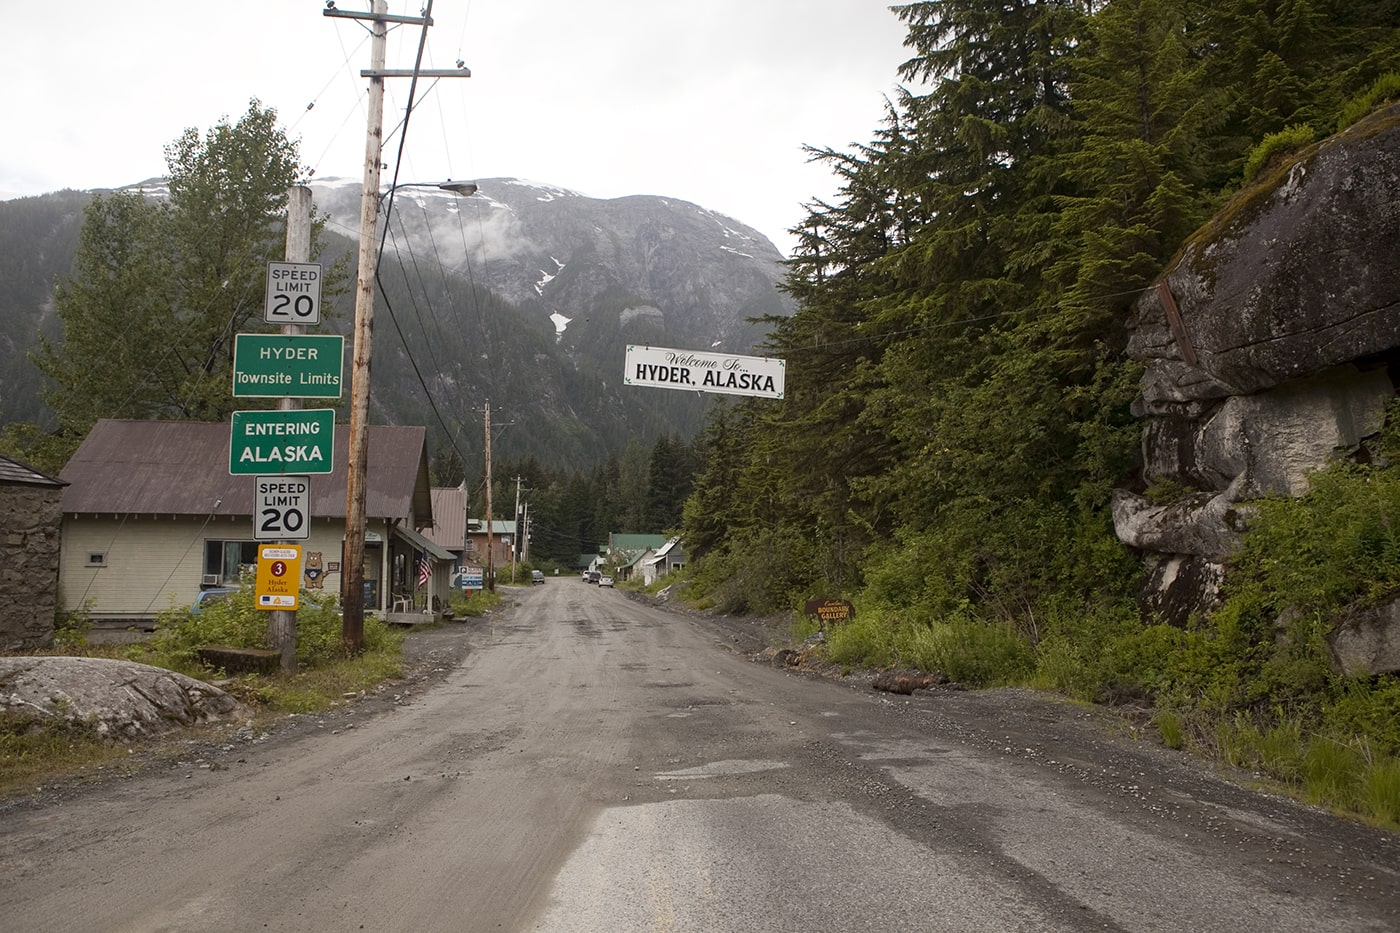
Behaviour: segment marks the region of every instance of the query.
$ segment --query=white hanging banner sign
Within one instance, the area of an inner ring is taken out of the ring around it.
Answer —
[[[784,394],[785,361],[780,359],[628,345],[626,349],[624,383],[628,385],[783,399]]]

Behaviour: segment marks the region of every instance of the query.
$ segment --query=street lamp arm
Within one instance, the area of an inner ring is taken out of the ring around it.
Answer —
[[[449,179],[441,182],[427,182],[417,183],[407,182],[394,184],[380,194],[381,201],[400,189],[410,187],[435,188],[460,196],[468,197],[478,193],[478,186],[473,182],[454,181]]]

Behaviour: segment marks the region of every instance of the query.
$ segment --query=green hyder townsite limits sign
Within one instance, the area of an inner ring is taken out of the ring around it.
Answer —
[[[334,335],[237,334],[235,338],[233,369],[233,396],[238,397],[281,397],[338,399],[342,397],[344,337]]]

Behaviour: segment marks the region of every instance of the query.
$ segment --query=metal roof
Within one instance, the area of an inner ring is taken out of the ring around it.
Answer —
[[[64,485],[62,481],[42,473],[14,459],[0,455],[0,484],[7,484],[49,486],[57,487]]]
[[[415,548],[428,554],[434,559],[444,561],[455,560],[456,555],[431,541],[427,537],[402,526],[393,526],[392,533],[401,537]]]
[[[251,516],[254,510],[254,476],[229,474],[230,423],[184,422],[103,419],[96,424],[59,476],[67,484],[60,503],[65,514],[117,514]],[[420,529],[433,523],[424,426],[370,426],[367,435],[366,517],[378,519],[413,518]],[[311,476],[311,514],[318,517],[345,517],[348,427],[337,424],[332,473]]]
[[[459,552],[464,548],[466,513],[466,492],[460,487],[436,487],[431,490],[434,520],[433,528],[426,536],[438,546]]]
[[[426,537],[439,547],[459,552],[463,550],[467,527],[473,535],[486,535],[485,521],[480,518],[468,518],[466,512],[466,493],[460,487],[434,487],[431,491],[434,521],[432,529],[424,533]],[[495,535],[514,535],[516,531],[516,521],[494,519],[491,523],[492,531]]]

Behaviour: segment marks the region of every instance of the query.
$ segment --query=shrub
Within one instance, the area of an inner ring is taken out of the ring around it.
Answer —
[[[216,644],[242,648],[269,648],[266,611],[256,607],[253,587],[245,585],[226,599],[208,604],[196,615],[187,607],[172,608],[159,614],[156,632],[145,650],[154,656],[153,663],[189,672],[199,672],[202,668],[197,653],[200,647]],[[342,640],[343,622],[333,594],[316,594],[302,590],[297,615],[296,661],[300,668],[323,667],[345,656]],[[365,616],[363,630],[363,648],[365,652],[397,651],[403,635],[373,616]]]
[[[1299,150],[1312,143],[1316,137],[1313,128],[1305,124],[1293,124],[1278,132],[1266,135],[1251,151],[1245,161],[1243,179],[1245,183],[1250,182],[1273,163]]]
[[[1361,782],[1360,796],[1366,811],[1375,821],[1384,826],[1394,827],[1400,823],[1400,762],[1392,758],[1372,763],[1366,769]]]
[[[985,621],[964,615],[954,615],[948,619],[911,627],[902,654],[914,666],[922,670],[943,672],[952,680],[977,687],[1024,682],[1034,668],[1034,657],[1030,648],[1010,623]]]
[[[80,609],[70,611],[61,609],[55,611],[54,644],[57,649],[71,652],[83,648],[87,642],[87,637],[92,628],[89,603]]]
[[[897,632],[900,625],[898,617],[886,611],[862,610],[852,620],[829,627],[827,631],[826,656],[834,663],[849,666],[885,667],[894,664],[898,655],[896,647]]]
[[[1336,128],[1338,132],[1343,131],[1367,115],[1379,104],[1387,102],[1400,96],[1400,73],[1389,72],[1380,76],[1371,87],[1344,104],[1339,115]]]
[[[693,595],[725,613],[767,615],[790,610],[807,596],[824,579],[819,567],[818,550],[810,538],[788,526],[737,531],[724,545],[710,552],[695,567]]]
[[[502,598],[498,593],[483,589],[474,591],[468,596],[460,592],[454,592],[449,601],[449,606],[455,617],[479,617],[499,604]]]
[[[1307,742],[1302,755],[1302,785],[1306,798],[1319,805],[1351,810],[1356,808],[1365,764],[1363,757],[1353,748],[1330,737],[1316,736]]]

